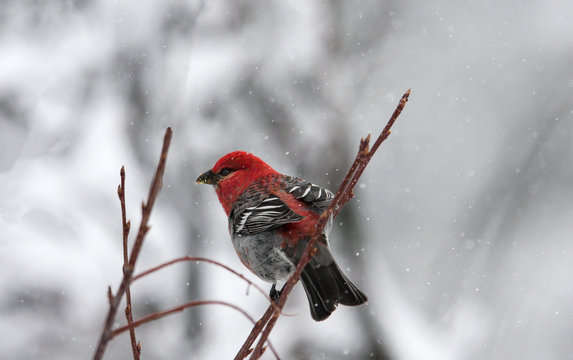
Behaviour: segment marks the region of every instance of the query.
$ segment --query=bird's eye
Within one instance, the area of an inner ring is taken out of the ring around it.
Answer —
[[[230,174],[233,170],[229,168],[225,168],[223,169],[218,173],[222,176],[226,176]]]

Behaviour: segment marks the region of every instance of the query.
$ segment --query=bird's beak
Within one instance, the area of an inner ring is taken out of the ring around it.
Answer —
[[[216,184],[215,174],[210,170],[208,170],[199,176],[196,181],[198,183],[214,185]]]

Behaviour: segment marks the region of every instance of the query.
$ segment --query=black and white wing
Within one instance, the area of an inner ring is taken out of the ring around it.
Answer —
[[[335,195],[331,191],[327,189],[298,178],[288,178],[289,182],[286,187],[287,191],[296,198],[310,205],[310,209],[319,214],[322,214],[330,205]],[[324,234],[329,234],[332,226],[332,214],[324,228]]]
[[[287,223],[298,222],[304,218],[292,210],[276,195],[271,195],[255,205],[242,209],[239,213],[235,214],[231,213],[229,220],[235,234],[244,235],[252,235],[273,229]]]
[[[328,208],[331,202],[334,197],[334,195],[331,191],[327,189],[311,183],[305,182],[299,179],[295,179],[298,180],[287,187],[287,191],[291,194],[296,198],[300,200],[308,203],[316,207],[321,212]]]

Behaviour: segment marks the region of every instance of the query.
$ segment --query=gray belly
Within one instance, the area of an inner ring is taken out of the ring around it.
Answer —
[[[286,280],[295,269],[295,264],[289,259],[281,248],[281,239],[277,237],[272,236],[270,232],[264,232],[259,234],[246,236],[235,235],[232,239],[235,249],[241,258],[242,262],[254,273],[263,280],[274,283],[278,280]]]

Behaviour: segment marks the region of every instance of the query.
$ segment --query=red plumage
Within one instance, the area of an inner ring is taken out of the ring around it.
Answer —
[[[214,185],[220,201],[229,219],[229,231],[236,251],[244,265],[262,279],[272,283],[271,296],[276,296],[275,287],[277,280],[286,280],[294,270],[314,230],[320,214],[325,211],[334,195],[328,190],[300,179],[280,174],[263,161],[250,153],[236,151],[222,157],[213,167],[198,178],[197,182]],[[324,320],[332,313],[338,304],[359,305],[368,300],[342,272],[334,260],[328,246],[327,234],[323,233],[316,253],[300,275],[308,298],[312,315],[315,320]]]

